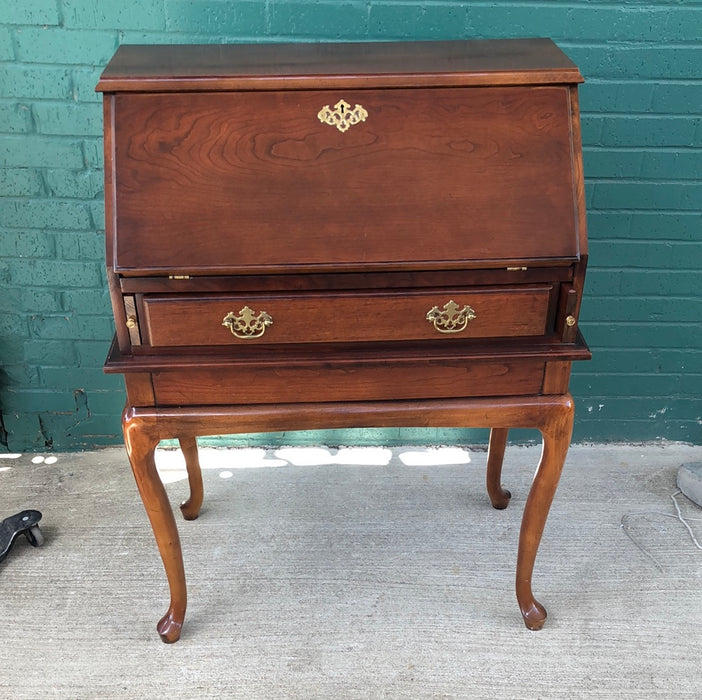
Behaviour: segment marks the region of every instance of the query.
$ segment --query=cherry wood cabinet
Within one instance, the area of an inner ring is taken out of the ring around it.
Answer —
[[[165,642],[178,640],[185,615],[186,587],[176,522],[154,464],[154,449],[161,438],[178,438],[186,457],[192,495],[181,507],[185,518],[196,519],[204,495],[195,437],[221,433],[364,426],[491,427],[487,475],[488,494],[495,508],[505,508],[510,497],[499,481],[509,427],[535,427],[543,433],[544,450],[524,512],[517,562],[517,598],[527,627],[540,629],[547,615],[530,590],[534,559],[570,441],[574,408],[568,390],[571,362],[591,356],[577,326],[587,254],[577,89],[581,73],[549,39],[401,43],[192,46],[122,46],[106,68],[96,89],[104,93],[107,271],[117,330],[105,371],[124,374],[128,397],[123,419],[126,448],[170,583],[171,603],[157,630]]]

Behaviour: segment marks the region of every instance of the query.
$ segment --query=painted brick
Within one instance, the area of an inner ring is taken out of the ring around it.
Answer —
[[[426,39],[459,37],[464,36],[471,10],[462,4],[448,4],[440,3],[435,5],[424,4],[412,5],[378,4],[370,7],[368,23],[370,33],[379,39],[390,38],[404,38],[409,36]]]
[[[628,441],[636,443],[657,440],[666,440],[699,443],[700,439],[699,421],[691,420],[678,420],[674,421],[662,419],[655,422],[648,419],[613,421],[611,417],[605,420],[591,420],[587,418],[580,418],[576,423],[573,433],[573,440],[591,442],[597,439],[605,441],[617,441],[622,433],[631,436]],[[576,415],[580,416],[583,412],[576,402]],[[602,436],[600,439],[593,436]]]
[[[53,388],[59,388],[63,390],[72,390],[79,387],[89,387],[88,399],[95,390],[109,391],[117,393],[123,391],[123,382],[120,376],[105,374],[100,368],[79,368],[71,369],[52,367],[44,367],[39,369],[38,386]]]
[[[74,404],[69,394],[37,389],[26,389],[18,390],[11,387],[4,393],[3,410],[10,412],[21,412],[28,411],[37,406],[41,406],[43,411],[52,412],[70,412],[74,410]]]
[[[21,337],[0,336],[0,355],[4,364],[11,365],[20,365],[25,363],[25,357],[23,343]],[[0,393],[3,388],[3,383],[0,383]]]
[[[102,138],[92,138],[84,140],[83,144],[83,149],[85,164],[90,168],[100,170],[103,168],[104,158],[104,144]]]
[[[95,91],[95,87],[104,68],[103,64],[95,68],[81,67],[74,68],[72,72],[73,97],[77,102],[98,103],[102,103],[102,94]],[[100,113],[100,119],[102,118]]]
[[[0,26],[0,61],[7,62],[15,60],[15,53],[12,38],[12,33],[9,27]]]
[[[633,397],[650,397],[673,396],[682,398],[695,396],[702,388],[702,375],[688,375],[684,377],[674,374],[642,374],[628,373],[623,377],[616,374],[603,373],[593,376],[580,376],[575,384],[583,393],[592,396],[612,398],[621,396],[623,394]]]
[[[599,145],[601,142],[601,135],[605,120],[604,117],[596,117],[588,114],[582,116],[581,121],[581,135],[583,147],[594,145]]]
[[[632,237],[676,239],[685,240],[699,240],[700,227],[699,222],[699,213],[689,212],[672,213],[664,212],[636,212],[631,215],[631,222],[630,233]]]
[[[20,412],[5,412],[3,415],[3,422],[9,438],[9,443],[11,446],[18,445],[25,445],[28,447],[22,448],[22,452],[26,449],[30,451],[53,448],[52,442],[45,439],[42,433],[40,416],[34,411],[30,411],[26,413]]]
[[[157,32],[146,32],[126,29],[118,31],[118,40],[120,44],[202,44],[240,42],[253,43],[270,40],[258,34],[243,37],[239,34],[214,34],[191,32],[173,32],[169,33]]]
[[[467,3],[467,31],[470,36],[480,37],[543,36],[549,36],[556,39],[564,36],[566,32],[567,16],[565,11],[551,12],[545,3]]]
[[[25,316],[11,313],[5,313],[0,318],[0,337],[15,336],[24,336],[27,332],[27,320]]]
[[[58,104],[43,102],[34,104],[33,110],[37,132],[51,135],[98,136],[102,134],[102,112],[98,104],[70,104],[62,103]]]
[[[29,320],[29,330],[31,337],[55,340],[85,339],[92,340],[109,339],[112,333],[113,324],[109,318],[96,316],[79,316],[64,314],[58,315],[32,315]]]
[[[91,217],[92,227],[96,229],[104,230],[105,226],[105,211],[104,202],[100,201],[94,201],[89,203],[89,208]]]
[[[632,419],[649,420],[655,421],[663,418],[684,420],[688,416],[699,412],[701,401],[688,398],[660,397],[644,397],[637,400],[628,412]],[[605,418],[612,415],[618,415],[622,409],[624,403],[627,399],[620,397],[610,397],[601,408],[594,402],[582,401],[585,412],[594,416],[599,413],[601,417]]]
[[[137,3],[121,0],[110,0],[110,2],[97,2],[93,0],[62,0],[64,26],[70,29],[100,29],[129,28],[147,30],[163,30],[165,26],[163,12],[163,0],[141,0]]]
[[[77,362],[76,344],[72,341],[35,339],[31,339],[24,342],[24,357],[26,362],[41,366],[68,367],[74,367]],[[38,404],[35,408],[39,408]]]
[[[64,260],[92,260],[104,263],[105,247],[103,235],[94,231],[90,232],[66,232],[62,233],[56,237],[56,245],[57,257]]]
[[[49,313],[61,310],[62,307],[59,299],[60,293],[50,289],[30,287],[12,288],[5,286],[0,286],[0,312],[4,313],[14,311],[27,312],[41,309]],[[0,356],[5,356],[0,353]]]
[[[79,170],[49,169],[45,174],[48,192],[53,197],[64,197],[84,199],[93,199],[102,194],[104,187],[104,180],[102,172],[98,172],[91,170]]]
[[[671,288],[675,290],[675,296],[696,296],[699,292],[699,272],[686,270],[668,270],[664,271],[602,268],[598,266],[591,268],[588,272],[588,289],[592,294],[613,296],[622,295],[627,297],[652,296],[662,296],[670,293]]]
[[[271,13],[269,27],[270,34],[280,36],[332,38],[342,38],[363,37],[366,33],[367,11],[365,3],[339,2],[321,2],[313,4],[302,2],[273,3],[270,8]]]
[[[13,336],[0,336],[0,353],[25,407],[4,415],[5,427],[17,449],[68,449],[120,441],[119,417],[125,397],[121,379],[100,372],[113,329],[102,259],[104,217],[99,101],[93,87],[115,43],[193,43],[270,40],[274,34],[291,40],[431,38],[550,35],[576,60],[587,80],[580,90],[590,237],[590,268],[581,320],[596,359],[574,365],[573,389],[577,402],[575,439],[702,439],[699,398],[702,352],[693,320],[700,317],[700,156],[698,147],[702,140],[699,27],[702,2],[647,2],[478,0],[472,3],[432,0],[383,0],[227,2],[223,0],[147,0],[143,2],[80,0],[0,0],[0,114],[0,162],[7,168],[0,176],[1,207],[0,309]],[[384,444],[485,441],[485,430],[376,430],[310,431],[220,438],[223,444],[314,442]],[[55,405],[43,406],[44,391],[58,395]],[[535,433],[512,432],[514,439],[536,440]]]
[[[601,139],[601,144],[606,146],[633,147],[666,147],[677,146],[690,147],[694,145],[696,128],[700,121],[699,117],[669,117],[663,120],[656,116],[609,116],[604,121]]]
[[[650,111],[654,100],[655,85],[651,83],[593,80],[589,79],[579,88],[580,106],[582,115],[604,113],[620,112],[631,113],[645,113]]]
[[[77,345],[79,366],[83,367],[102,368],[109,348],[109,343],[112,333],[110,336],[104,340],[97,341],[93,340],[86,340]]]
[[[702,200],[702,183],[618,182],[596,183],[593,206],[598,209],[643,209],[662,210],[666,209],[677,210],[695,210],[699,211]]]
[[[223,36],[234,34],[249,35],[265,33],[267,19],[266,2],[239,2],[233,3],[217,1],[193,2],[189,0],[165,0],[166,28],[171,31],[208,34]],[[135,26],[130,28],[150,29],[148,27],[139,27]]]
[[[647,45],[622,45],[607,46],[605,51],[601,46],[589,46],[573,45],[564,41],[562,46],[585,75],[599,78],[630,79],[634,80],[659,78],[674,79],[695,79],[702,57],[702,50],[697,46],[668,46],[664,44],[657,45],[654,49]]]
[[[568,38],[594,40],[658,42],[669,41],[697,41],[699,27],[702,20],[701,8],[663,7],[651,7],[649,2],[640,7],[622,4],[618,7],[597,7],[592,2],[585,6],[580,6],[567,10]]]
[[[26,133],[31,131],[33,127],[31,115],[31,109],[28,105],[10,102],[6,103],[0,102],[0,132],[5,133]]]
[[[688,349],[648,348],[639,350],[628,348],[598,349],[591,362],[578,364],[578,374],[583,377],[593,374],[607,373],[611,375],[631,372],[638,375],[645,374],[671,373],[678,374],[683,373],[688,365],[697,366],[702,358],[702,352]]]
[[[43,184],[41,176],[38,171],[33,169],[13,168],[0,169],[0,196],[7,197],[22,197],[41,196],[43,193]]]
[[[4,167],[48,167],[81,168],[84,163],[82,144],[78,141],[74,141],[69,139],[48,137],[16,135],[17,136],[6,136],[0,139],[0,164]]]
[[[59,25],[59,18],[57,0],[23,0],[19,2],[15,0],[0,0],[0,17],[2,21],[8,24],[27,25]]]
[[[36,199],[30,200],[16,199],[8,200],[0,213],[0,226],[6,226],[12,228],[42,228],[60,230],[88,229],[91,225],[90,213],[85,203],[78,201],[60,201],[48,199],[44,200]]]
[[[16,39],[17,53],[19,60],[32,63],[71,64],[100,65],[107,62],[117,47],[117,32],[89,31],[74,31],[61,28],[46,28],[42,27],[17,30]]]
[[[0,257],[0,288],[11,283],[11,277],[12,279],[11,271],[10,260],[4,260]]]
[[[690,114],[699,113],[702,102],[702,83],[698,82],[680,82],[659,84],[654,86],[652,102],[652,109],[657,112],[664,113],[673,113]]]
[[[42,231],[36,231],[14,230],[6,229],[0,231],[2,243],[2,253],[3,257],[15,256],[19,258],[47,258],[52,259],[55,255],[55,240],[53,236]]]
[[[65,310],[74,312],[78,314],[87,314],[100,313],[109,319],[111,312],[110,299],[106,288],[100,289],[71,289],[60,292],[60,308]]]
[[[116,398],[121,396],[121,392],[118,393],[110,391],[90,391],[88,398],[90,408],[98,413],[107,414],[113,410],[114,403]]]
[[[1,77],[2,81],[0,93],[4,98],[12,97],[36,99],[71,99],[71,73],[67,68],[48,66],[28,66],[21,64],[10,64],[3,66]]]
[[[671,180],[680,179],[698,180],[702,170],[702,149],[683,151],[648,151],[643,154],[643,162],[640,175],[645,178],[667,179]],[[702,201],[698,204],[702,208]]]
[[[623,340],[632,348],[645,348],[673,347],[694,348],[699,347],[699,323],[653,323],[619,322],[615,324],[610,322],[587,325],[587,338],[593,347],[618,347]]]
[[[644,158],[644,154],[641,150],[603,149],[586,148],[583,153],[584,169],[586,178],[632,178],[640,175]]]
[[[29,285],[37,287],[97,287],[103,282],[100,267],[97,263],[79,262],[53,260],[31,260],[17,259],[11,269],[11,282],[18,285]]]
[[[693,319],[702,319],[702,297],[676,297],[672,296],[627,298],[615,297],[594,297],[589,295],[587,299],[583,301],[583,309],[580,316],[589,322],[601,320],[614,321],[678,321],[683,322]]]
[[[2,369],[3,381],[10,385],[20,386],[26,388],[39,388],[40,382],[38,368],[29,366],[24,363],[14,364],[9,364],[3,361]]]

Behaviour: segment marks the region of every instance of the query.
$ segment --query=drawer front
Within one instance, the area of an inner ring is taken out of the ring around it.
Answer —
[[[143,302],[142,343],[156,347],[173,346],[209,346],[264,343],[284,344],[293,343],[387,341],[528,336],[543,336],[549,328],[553,285],[472,290],[454,289],[386,294],[376,293],[336,293],[320,294],[182,297],[178,296],[145,296]]]
[[[519,395],[540,393],[545,363],[538,360],[474,361],[464,360],[418,360],[401,362],[388,360],[376,363],[335,364],[321,360],[317,365],[304,367],[295,366],[268,368],[259,364],[221,368],[216,370],[158,371],[152,374],[156,405],[173,406],[200,404],[205,400],[208,405],[259,404],[302,402],[360,401]]]
[[[285,269],[357,269],[370,266],[440,269],[464,261],[496,267],[499,261],[542,259],[572,260],[578,257],[570,104],[567,86],[331,91],[171,94],[122,94],[112,98],[114,129],[112,160],[114,187],[113,264],[116,272],[167,271],[172,273],[217,274]],[[353,125],[338,114],[342,100],[357,117]]]

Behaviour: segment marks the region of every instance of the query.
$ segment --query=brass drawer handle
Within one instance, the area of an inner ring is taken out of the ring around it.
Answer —
[[[462,309],[452,299],[445,304],[442,311],[436,305],[427,313],[426,319],[433,323],[435,329],[441,333],[460,333],[465,329],[470,321],[476,318],[476,313],[472,307],[465,305]]]
[[[273,324],[273,319],[269,314],[264,311],[257,313],[246,305],[236,314],[230,311],[223,319],[222,325],[229,328],[232,334],[236,337],[242,339],[251,339],[261,337],[265,332],[267,327]]]
[[[317,116],[321,122],[335,127],[342,132],[346,132],[351,126],[364,121],[368,117],[368,113],[361,105],[357,104],[353,107],[342,99],[335,104],[333,110],[327,104],[321,109]]]

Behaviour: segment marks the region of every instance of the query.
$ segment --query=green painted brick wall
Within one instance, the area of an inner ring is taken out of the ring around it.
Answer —
[[[572,57],[588,80],[580,92],[592,257],[581,322],[594,353],[593,361],[575,366],[572,389],[577,401],[575,440],[680,440],[702,443],[702,242],[702,118],[702,2],[687,0],[654,2],[587,0],[454,2],[441,0],[243,1],[215,0],[0,0],[0,449],[13,451],[84,448],[120,442],[119,418],[124,399],[120,377],[105,377],[101,368],[113,329],[103,267],[102,141],[100,101],[93,88],[103,66],[120,43],[194,43],[199,42],[381,40],[550,36]],[[230,443],[446,443],[485,440],[484,431],[398,429],[280,434],[229,439]],[[519,432],[515,438],[529,441],[537,436]]]

